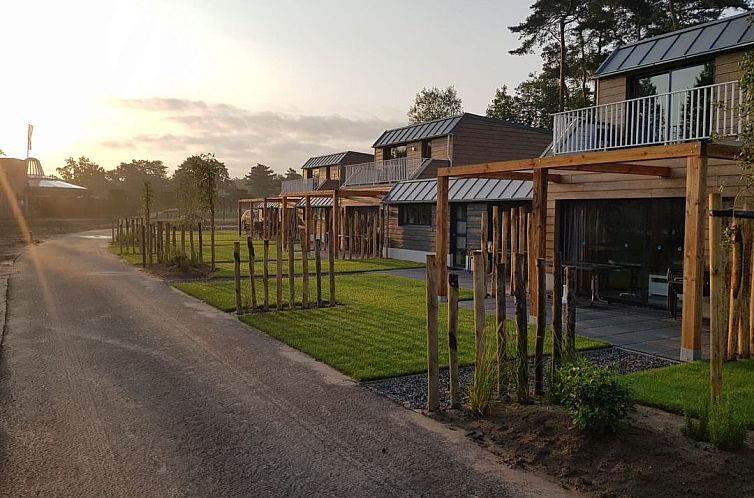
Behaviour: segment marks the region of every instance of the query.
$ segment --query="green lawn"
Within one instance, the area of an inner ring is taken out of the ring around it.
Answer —
[[[337,275],[337,307],[302,311],[260,313],[241,317],[243,321],[358,380],[366,380],[404,375],[426,371],[426,347],[425,284],[421,281],[381,274]],[[235,300],[232,282],[177,283],[176,287],[223,310],[233,309]],[[459,312],[459,362],[464,365],[472,364],[474,351],[473,312],[462,308]],[[440,357],[442,366],[447,366],[446,307],[440,306],[441,348]],[[576,345],[580,349],[605,347],[605,343],[579,337]],[[494,329],[494,317],[487,317],[488,337],[492,337]],[[244,302],[248,302],[248,282],[243,283]],[[534,331],[532,327],[529,339],[531,352],[534,347]],[[470,298],[470,292],[463,290],[461,298]],[[551,349],[551,339],[548,333],[546,349]],[[275,294],[273,285],[270,292],[273,302]],[[323,297],[327,299],[326,283]],[[259,284],[256,291],[261,295]],[[512,337],[512,325],[509,331]]]
[[[636,402],[645,405],[653,406],[676,413],[683,413],[687,411],[694,415],[698,415],[709,398],[709,363],[699,361],[636,373],[627,376],[628,383],[633,388]],[[723,391],[737,414],[749,429],[754,429],[754,360],[725,363],[723,373]]]
[[[241,273],[244,277],[249,275],[248,264],[248,251],[245,237],[238,239],[237,232],[227,231],[221,231],[216,234],[216,262],[217,270],[212,276],[219,277],[232,277],[234,273],[233,252],[233,241],[241,241]],[[335,259],[335,273],[348,273],[425,267],[422,263],[385,258],[378,259],[360,259],[347,260]],[[262,274],[263,241],[254,239],[256,265],[255,270],[257,274]],[[275,241],[271,241],[269,245],[269,268],[272,275],[276,270],[277,253]],[[294,248],[294,272],[298,274],[302,273],[302,254],[297,243]],[[140,265],[142,260],[140,254],[123,253],[122,257],[130,263]],[[210,262],[209,236],[205,232],[203,242],[204,242],[203,257],[205,262]],[[283,250],[283,260],[282,271],[285,276],[288,272],[288,252]],[[315,266],[313,254],[309,261],[309,273],[315,274]],[[328,262],[323,252],[322,269],[324,273],[328,273]],[[118,254],[120,250],[119,245],[111,245],[110,249],[114,254]],[[187,239],[187,252],[190,252],[190,246]],[[180,233],[177,242],[180,247]]]

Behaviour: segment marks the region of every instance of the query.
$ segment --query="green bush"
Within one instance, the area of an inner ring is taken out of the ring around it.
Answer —
[[[681,430],[682,433],[691,439],[696,441],[709,442],[709,436],[708,426],[709,416],[709,410],[707,405],[703,405],[703,410],[697,420],[693,418],[687,410],[685,413],[685,423]]]
[[[556,384],[551,398],[561,401],[568,410],[575,425],[582,430],[599,433],[614,432],[621,428],[629,412],[633,406],[631,392],[620,377],[613,371],[595,366],[582,358],[578,358],[567,365],[563,366],[554,380]]]

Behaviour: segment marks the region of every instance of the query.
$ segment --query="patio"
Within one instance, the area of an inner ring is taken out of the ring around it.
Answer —
[[[576,331],[578,335],[605,341],[617,347],[678,361],[681,336],[681,319],[675,320],[664,310],[615,304],[597,304],[590,307],[588,298],[579,297],[577,304],[577,316]],[[422,269],[389,270],[389,274],[416,279],[424,279],[426,270]],[[709,354],[709,327],[705,321],[702,331],[702,356],[706,359]],[[471,271],[451,271],[459,274],[459,287],[472,289]],[[495,298],[487,298],[485,302],[485,308],[488,314],[495,314]],[[509,318],[514,316],[513,298],[508,297],[506,301],[506,314]],[[473,301],[462,301],[459,306],[470,309],[473,307]],[[548,313],[547,322],[551,324],[551,304],[548,297]]]

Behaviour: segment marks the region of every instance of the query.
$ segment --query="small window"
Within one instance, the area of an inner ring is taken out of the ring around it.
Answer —
[[[426,140],[422,142],[422,158],[431,158],[432,156],[432,144],[431,140]]]
[[[399,205],[399,225],[413,225],[432,226],[432,204],[414,204],[412,205]]]
[[[385,159],[394,159],[407,157],[407,147],[404,145],[400,146],[396,146],[387,148],[385,152]]]
[[[329,178],[332,180],[338,180],[339,178],[339,166],[335,165],[336,166],[331,166],[329,169]]]

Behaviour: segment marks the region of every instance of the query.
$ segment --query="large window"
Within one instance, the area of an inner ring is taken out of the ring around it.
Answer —
[[[422,143],[422,157],[425,158],[431,158],[432,156],[432,141],[430,140],[424,140]]]
[[[710,104],[706,95],[693,95],[690,91],[665,97],[642,99],[627,110],[633,116],[632,123],[638,124],[644,142],[661,142],[676,138],[689,136],[690,131],[704,125],[699,116],[706,116],[707,112],[697,112],[699,108],[707,107],[708,112]],[[631,98],[651,97],[672,92],[679,92],[714,84],[714,64],[709,62],[702,64],[680,68],[634,78],[631,90]]]
[[[385,159],[394,159],[407,157],[407,147],[404,145],[400,146],[395,146],[386,148],[385,153]]]
[[[432,224],[432,204],[412,204],[410,205],[399,205],[399,225],[417,225],[428,226]]]

